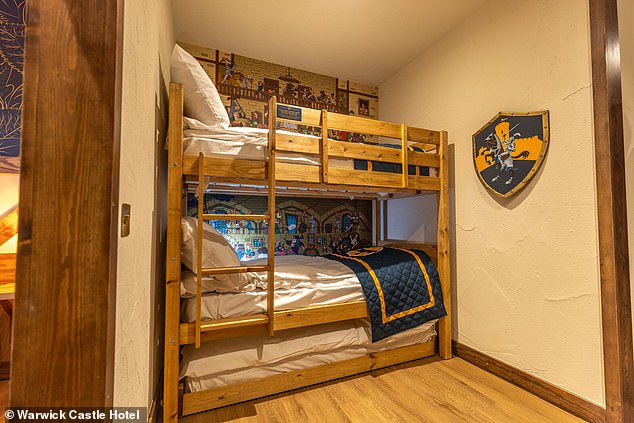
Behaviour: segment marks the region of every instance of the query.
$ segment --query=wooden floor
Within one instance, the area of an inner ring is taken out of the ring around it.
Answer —
[[[330,423],[345,422],[417,422],[431,423],[468,422],[531,422],[583,422],[577,418],[515,386],[496,377],[458,358],[444,361],[435,359],[422,360],[328,383],[266,398],[185,417],[182,421],[186,423],[231,422],[326,422]]]
[[[399,422],[420,423],[483,422],[520,423],[553,422],[562,423],[583,421],[554,406],[458,358],[445,361],[422,360],[316,386],[185,417],[181,422],[188,423],[235,422],[276,422],[283,423],[300,422],[304,423],[317,422],[337,423],[342,422]],[[0,386],[0,423],[4,423],[4,412],[8,399],[9,381],[1,381]]]

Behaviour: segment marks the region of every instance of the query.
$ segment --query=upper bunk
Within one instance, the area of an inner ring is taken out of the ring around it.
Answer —
[[[426,192],[440,191],[447,174],[447,132],[431,130],[400,124],[279,103],[273,95],[268,104],[268,130],[236,130],[236,134],[232,134],[232,128],[221,130],[184,128],[183,103],[183,90],[180,84],[170,83],[169,150],[177,155],[182,166],[183,180],[193,189],[205,177],[206,190],[210,192],[230,192],[234,194],[267,194],[268,162],[270,157],[275,157],[274,175],[277,195],[288,195],[384,199],[416,195]],[[352,142],[348,140],[362,140],[370,137],[374,142]],[[210,149],[211,142],[222,145]]]

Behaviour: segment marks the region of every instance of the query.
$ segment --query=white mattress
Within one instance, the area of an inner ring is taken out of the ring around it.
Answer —
[[[195,349],[193,345],[188,345],[183,348],[183,359],[181,363],[180,377],[185,379],[187,390],[191,392],[215,388],[220,386],[244,382],[294,370],[298,370],[349,359],[384,350],[427,342],[435,333],[433,321],[395,335],[372,344],[369,325],[367,319],[360,319],[284,331],[273,337],[264,335],[236,338],[202,344],[201,349]]]
[[[266,160],[268,145],[268,129],[241,127],[232,127],[228,129],[212,129],[194,124],[186,125],[184,132],[183,144],[184,154],[189,155],[197,155],[202,152],[205,156],[220,157],[236,157],[247,160]],[[278,161],[282,163],[291,163],[309,165],[320,165],[320,156],[279,151],[276,156]],[[352,169],[354,168],[354,159],[339,159],[329,158],[329,166]],[[298,135],[298,134],[286,131],[277,131],[277,133]],[[320,138],[306,135],[306,137],[313,138],[317,144]]]
[[[321,257],[313,257],[297,255],[275,257],[275,309],[279,310],[363,300],[364,295],[356,274],[344,264]],[[266,290],[256,289],[247,292],[225,293],[210,293],[202,296],[201,319],[215,319],[266,312]],[[245,286],[266,288],[267,272],[246,273]],[[182,300],[181,314],[183,321],[195,321],[195,297]],[[248,265],[266,264],[266,259],[249,261]]]

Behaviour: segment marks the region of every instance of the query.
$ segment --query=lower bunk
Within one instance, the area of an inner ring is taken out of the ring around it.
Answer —
[[[443,300],[434,263],[423,251],[376,247],[371,247],[339,255],[339,260],[324,257],[282,256],[276,258],[274,289],[274,337],[266,332],[266,322],[246,336],[241,336],[240,327],[227,331],[221,329],[223,339],[213,338],[214,333],[205,332],[203,339],[214,339],[195,349],[191,335],[180,337],[183,344],[180,371],[180,414],[185,415],[195,413],[434,355],[436,350],[436,317],[416,322],[421,309],[435,304],[438,317],[444,315]],[[232,322],[245,316],[266,316],[267,300],[267,272],[245,272],[232,278],[203,277],[200,316],[203,326]],[[196,318],[196,275],[187,269],[181,273],[181,334],[190,331]],[[371,257],[383,257],[383,253],[389,253],[389,260],[371,270],[351,267],[351,260],[360,267],[372,264]],[[399,300],[392,297],[394,293],[408,292],[408,287],[413,287],[418,299],[400,300],[405,304],[395,305]],[[339,315],[339,309],[359,304],[355,315]],[[387,268],[396,269],[407,277],[386,278],[384,273]],[[378,310],[383,316],[383,326],[379,328],[371,320]],[[389,326],[394,322],[402,322],[403,327],[395,331]],[[376,296],[373,313],[367,299]],[[242,266],[257,266],[257,260],[252,260]],[[379,290],[375,295],[368,291],[368,286]],[[400,252],[402,258],[395,260],[393,255]],[[434,247],[425,246],[428,251],[435,252]],[[419,272],[418,278],[408,277]],[[414,284],[404,279],[416,279]]]
[[[230,339],[221,342],[207,343],[196,349],[191,345],[184,347],[181,368],[182,415],[186,415],[233,404],[356,374],[434,355],[435,351],[435,320],[374,343],[371,342],[370,327],[366,318],[311,327],[286,330],[273,337],[264,335]]]

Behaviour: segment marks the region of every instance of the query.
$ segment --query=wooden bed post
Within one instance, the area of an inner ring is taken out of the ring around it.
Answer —
[[[375,216],[374,235],[375,238],[374,245],[379,245],[381,241],[381,202],[377,199],[373,200]]]
[[[383,240],[385,241],[389,240],[388,227],[388,200],[381,200],[382,206],[382,213],[383,235]]]
[[[402,151],[401,156],[402,176],[402,180],[401,184],[402,188],[407,188],[408,184],[409,171],[408,160],[408,138],[407,125],[401,124],[401,147]]]
[[[452,357],[451,303],[450,254],[449,222],[448,185],[448,149],[447,132],[442,131],[440,135],[439,151],[440,161],[439,174],[441,182],[438,205],[438,231],[437,235],[438,267],[442,290],[447,316],[439,320],[439,355],[446,360]]]
[[[275,171],[276,165],[276,150],[275,146],[276,142],[277,106],[277,101],[276,96],[272,96],[269,102],[269,119],[268,124],[269,128],[268,141],[268,159],[267,166],[268,188],[268,215],[269,220],[268,235],[268,263],[267,292],[267,306],[268,326],[267,331],[270,336],[274,336],[275,326],[274,284],[275,246],[275,222],[276,206],[275,195],[276,189],[275,185],[276,179]]]
[[[322,183],[328,183],[328,112],[324,108],[321,112],[321,141],[320,148],[321,162],[322,174],[321,172]]]
[[[178,418],[179,393],[178,389],[179,367],[179,334],[180,312],[180,277],[181,261],[180,257],[181,245],[180,231],[181,219],[182,163],[183,106],[183,90],[180,84],[171,83],[169,95],[168,184],[168,205],[166,273],[165,340],[164,363],[164,422],[177,422]]]
[[[197,226],[197,259],[196,282],[196,315],[195,348],[200,348],[201,340],[201,314],[202,292],[202,288],[203,268],[202,264],[203,258],[203,233],[204,211],[205,178],[204,175],[204,154],[200,151],[198,161],[198,185],[197,189],[198,201]]]

